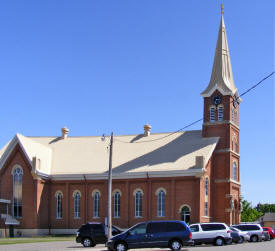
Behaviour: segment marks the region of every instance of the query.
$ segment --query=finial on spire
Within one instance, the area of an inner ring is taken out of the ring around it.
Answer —
[[[221,13],[223,16],[224,12],[224,7],[222,3],[221,5]]]

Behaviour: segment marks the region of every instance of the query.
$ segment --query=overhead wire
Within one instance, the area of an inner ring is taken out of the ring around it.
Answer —
[[[122,143],[127,143],[131,144],[136,143],[147,143],[156,141],[161,140],[165,138],[169,137],[177,133],[182,131],[187,128],[192,127],[190,126],[194,125],[203,120],[203,118],[201,118],[187,125],[182,128],[181,128],[176,131],[170,133],[166,135],[155,139],[139,141],[131,142],[121,140],[115,137],[114,140]],[[275,70],[268,75],[262,79],[254,85],[245,91],[233,100],[232,102],[240,100],[239,99],[239,98],[245,95],[254,89],[258,86],[263,82],[269,78],[274,74],[275,74]]]

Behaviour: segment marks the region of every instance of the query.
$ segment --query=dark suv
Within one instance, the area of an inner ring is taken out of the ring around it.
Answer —
[[[97,244],[105,244],[107,241],[107,236],[105,232],[105,225],[101,223],[88,223],[83,225],[79,228],[77,232],[76,241],[77,243],[81,243],[84,247],[93,247]],[[112,235],[116,235],[122,232],[122,230],[117,227],[113,226],[112,227]]]
[[[189,228],[184,221],[151,221],[147,222],[140,223],[132,227],[128,230],[120,234],[113,237],[107,244],[108,250],[122,251],[126,251],[127,249],[148,248],[164,248],[168,247],[173,250],[180,250],[183,245],[189,245],[193,244],[192,238],[192,234]]]

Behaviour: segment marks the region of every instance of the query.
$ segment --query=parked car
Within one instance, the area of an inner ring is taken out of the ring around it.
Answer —
[[[231,232],[228,226],[224,223],[196,223],[198,224],[194,224],[190,225],[190,229],[192,233],[192,237],[196,246],[196,244],[209,243],[213,243],[214,245],[221,246],[232,242],[232,238],[230,232]]]
[[[192,234],[189,228],[184,221],[152,221],[140,223],[132,227],[128,230],[124,232],[113,237],[107,244],[108,250],[125,251],[129,249],[148,248],[166,248],[168,247],[172,250],[180,250],[183,245],[189,245],[193,244],[192,238]]]
[[[97,244],[104,244],[107,242],[106,227],[104,224],[95,222],[96,223],[90,223],[84,224],[80,227],[76,233],[76,241],[77,243],[81,243],[84,247],[93,247]],[[112,226],[112,235],[116,235],[122,232],[122,230],[116,226]]]
[[[274,239],[275,237],[275,230],[274,230],[270,227],[263,227],[264,232],[265,231],[268,231],[269,234],[271,239]]]
[[[260,224],[248,223],[241,223],[243,224],[233,225],[231,226],[240,230],[248,233],[250,237],[250,241],[253,242],[262,241],[264,232]]]
[[[268,231],[269,230],[264,230],[263,228],[263,240],[266,241],[270,241],[271,239],[270,235]]]
[[[241,236],[238,231],[233,228],[230,227],[230,232],[231,230],[230,234],[232,238],[232,242],[237,243],[241,243],[243,242]]]
[[[249,236],[248,232],[245,232],[233,227],[230,227],[231,233],[231,237],[232,235],[232,233],[237,232],[238,232],[238,233],[240,236],[241,237],[239,241],[237,242],[239,243],[243,243],[244,241],[248,241],[250,240],[250,236]]]

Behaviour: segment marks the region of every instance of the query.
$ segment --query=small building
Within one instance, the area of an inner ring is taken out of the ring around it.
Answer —
[[[267,227],[271,227],[275,229],[275,212],[268,212],[266,213],[258,219],[258,221],[262,226]]]
[[[209,84],[201,94],[204,100],[202,130],[165,133],[151,133],[151,125],[144,125],[144,132],[133,135],[114,136],[112,199],[112,223],[125,229],[141,221],[179,219],[188,223],[217,221],[229,224],[240,223],[240,201],[241,195],[240,186],[239,121],[239,105],[241,101],[234,83],[223,15],[220,24],[212,72]],[[80,225],[89,221],[104,222],[107,215],[108,167],[109,158],[105,143],[97,136],[70,137],[68,128],[63,127],[61,136],[49,137],[32,137],[16,134],[0,151],[0,198],[12,202],[7,204],[10,215],[1,218],[0,227],[5,232],[5,219],[15,219],[19,224],[15,226],[15,235],[59,234],[74,233]]]

